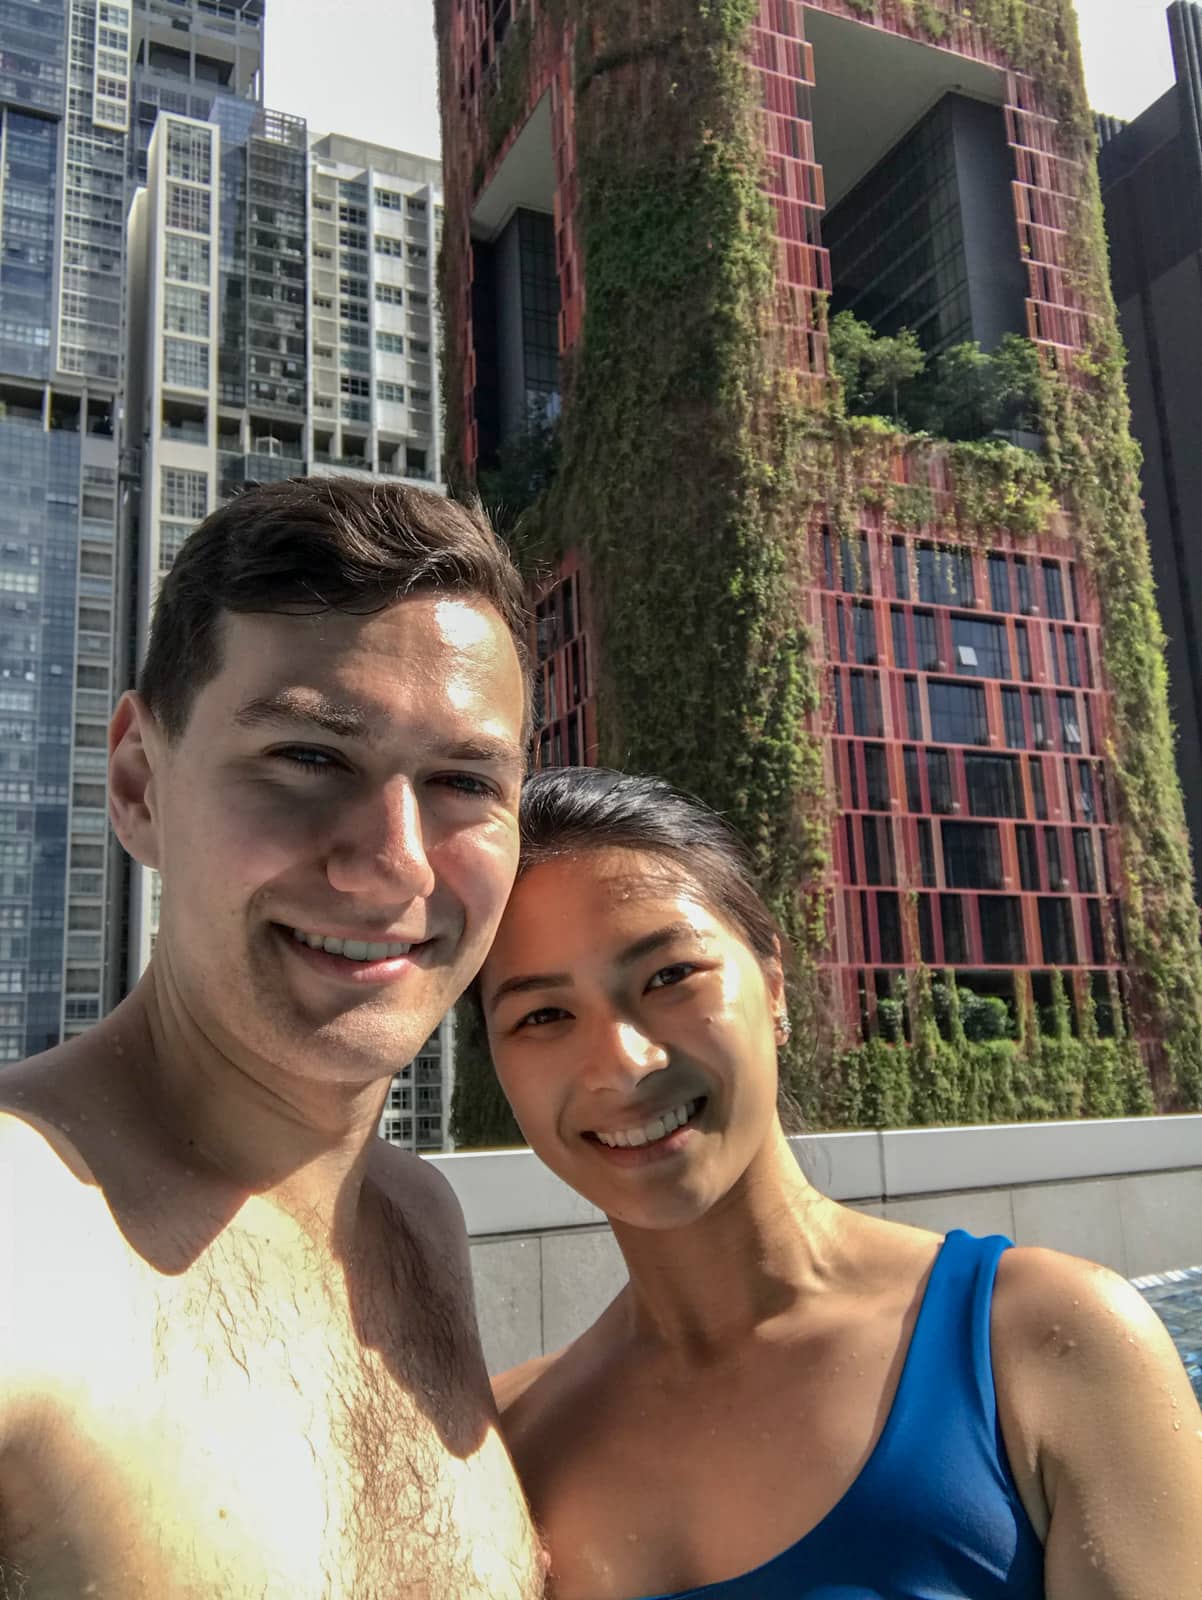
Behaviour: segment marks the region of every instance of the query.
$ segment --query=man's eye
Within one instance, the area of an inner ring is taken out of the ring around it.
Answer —
[[[678,963],[660,969],[653,975],[648,984],[648,988],[661,988],[675,986],[699,969],[690,963]]]
[[[515,1031],[530,1027],[536,1027],[567,1018],[570,1014],[560,1008],[552,1007],[544,1007],[528,1013],[516,1024]]]
[[[436,782],[468,797],[495,796],[498,792],[495,785],[473,774],[467,773],[452,773],[439,776]]]
[[[299,770],[321,773],[332,769],[336,764],[335,758],[328,752],[308,747],[286,747],[273,752],[274,757]]]

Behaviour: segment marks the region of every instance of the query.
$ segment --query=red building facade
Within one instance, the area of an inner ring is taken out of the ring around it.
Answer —
[[[824,703],[815,723],[826,739],[828,792],[834,797],[826,964],[848,1024],[872,1029],[878,1004],[916,967],[948,968],[978,994],[1048,1003],[1051,973],[1059,970],[1077,1012],[1092,999],[1104,1033],[1125,1006],[1129,955],[1119,797],[1110,763],[1115,729],[1102,645],[1103,605],[1071,520],[1058,512],[1037,536],[996,528],[986,541],[961,537],[946,449],[901,449],[889,469],[897,483],[922,490],[928,514],[900,525],[866,499],[857,534],[838,533],[822,513],[812,526],[811,583],[801,605],[821,660]],[[1026,274],[1025,329],[1051,369],[1077,384],[1095,315],[1069,248],[1086,190],[1082,168],[1037,80],[1006,59],[996,35],[956,0],[761,0],[748,51],[761,88],[764,180],[776,241],[775,315],[800,392],[821,404],[830,381],[825,300],[834,286],[821,228],[829,190],[822,160],[821,106],[839,98],[862,45],[867,79],[888,48],[926,94],[965,77],[997,107],[1013,170],[1001,202],[1013,207],[1013,248]],[[561,354],[570,362],[580,340],[589,269],[579,243],[573,10],[551,0],[440,0],[447,231],[444,280],[456,386],[448,396],[449,446],[469,480],[478,466],[477,324],[473,324],[472,253],[509,205],[539,208],[553,217]],[[605,715],[585,566],[575,553],[539,597],[540,761],[593,761]],[[832,122],[827,144],[847,171],[854,160]],[[823,53],[842,76],[823,98]],[[645,5],[647,37],[655,38],[659,7]]]

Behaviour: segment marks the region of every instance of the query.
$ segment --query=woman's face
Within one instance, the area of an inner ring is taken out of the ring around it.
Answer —
[[[678,1227],[694,1221],[734,1188],[775,1127],[777,1080],[774,1040],[783,987],[778,962],[766,968],[742,937],[712,911],[674,865],[633,850],[590,851],[538,865],[518,880],[482,974],[481,989],[492,1055],[503,1088],[529,1144],[552,1170],[611,1217],[646,1228]]]

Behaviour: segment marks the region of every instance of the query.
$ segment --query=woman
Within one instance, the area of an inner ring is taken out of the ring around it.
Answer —
[[[540,773],[524,794],[520,879],[478,985],[498,1074],[526,1137],[548,1167],[608,1214],[631,1280],[593,1326],[565,1350],[507,1373],[496,1385],[507,1436],[549,1547],[555,1600],[704,1596],[717,1600],[1036,1600],[1184,1600],[1202,1595],[1202,1423],[1183,1369],[1157,1317],[1124,1281],[1074,1258],[954,1232],[946,1238],[846,1210],[811,1188],[795,1162],[778,1121],[776,1047],[788,1034],[780,941],[738,845],[720,819],[656,781],[592,769]]]

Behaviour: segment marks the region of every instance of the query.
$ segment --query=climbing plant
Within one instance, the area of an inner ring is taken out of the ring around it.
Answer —
[[[972,21],[1015,68],[1033,78],[1080,178],[1068,276],[1088,310],[1089,347],[1071,372],[1038,367],[1030,407],[1045,441],[1042,455],[997,441],[951,443],[848,414],[834,385],[823,400],[802,392],[775,328],[777,247],[764,186],[758,91],[747,48],[758,0],[659,0],[652,33],[639,0],[556,0],[555,24],[575,34],[576,231],[586,284],[583,328],[567,379],[556,480],[519,519],[510,536],[520,562],[535,572],[573,545],[588,556],[599,646],[602,761],[667,776],[720,809],[751,844],[764,885],[800,956],[794,1051],[785,1068],[806,1115],[840,1125],[1146,1110],[1153,1098],[1137,1040],[1151,1040],[1155,1098],[1164,1107],[1202,1104],[1202,964],[1167,701],[1163,646],[1141,517],[1138,455],[1130,434],[1075,23],[1068,1],[972,0],[971,5],[900,0],[915,36],[945,44],[956,16]],[[954,1022],[934,1014],[950,980],[916,976],[905,999],[908,1036],[840,1039],[818,974],[832,810],[824,775],[819,673],[801,598],[812,581],[810,532],[820,519],[836,531],[858,531],[866,505],[897,529],[930,529],[963,546],[1070,531],[1101,598],[1105,673],[1114,692],[1110,750],[1122,838],[1134,1035],[1100,1039],[1091,1013],[1075,1030],[1046,1032],[1020,999],[1015,1037],[969,1037],[980,1021],[957,999]],[[448,250],[442,267],[446,305],[462,307],[463,267]],[[447,337],[451,410],[461,390],[458,346]],[[936,506],[931,465],[942,463],[951,493]],[[448,414],[448,447],[462,459],[462,422]],[[849,11],[879,21],[877,0],[845,0]],[[502,61],[497,95],[522,98]]]

